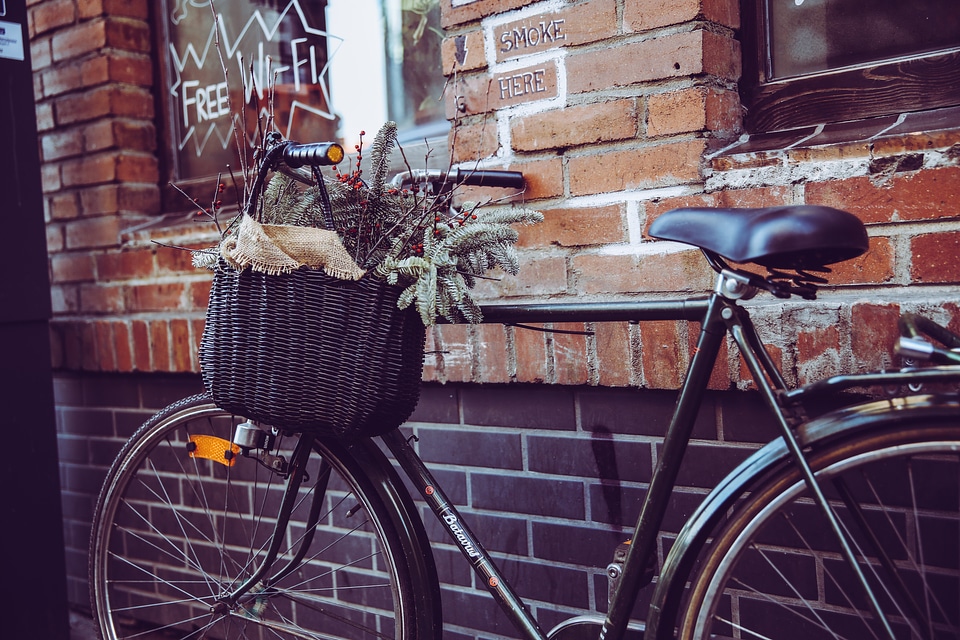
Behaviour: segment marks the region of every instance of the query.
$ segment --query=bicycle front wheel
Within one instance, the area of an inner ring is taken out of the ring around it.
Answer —
[[[244,420],[220,410],[207,398],[198,395],[175,404],[155,415],[127,442],[109,472],[94,516],[90,560],[91,595],[94,615],[103,639],[142,638],[300,639],[421,638],[439,635],[430,549],[409,520],[390,484],[373,480],[376,471],[392,473],[384,456],[368,441],[349,448],[336,442],[315,441],[302,482],[295,493],[288,525],[277,528],[279,506],[285,494],[296,437],[278,437],[269,448],[252,449],[248,457],[231,445],[235,426]],[[280,542],[277,557],[258,580],[251,582],[275,536]]]
[[[925,421],[915,419],[861,430],[838,441],[818,443],[809,451],[809,462],[851,542],[858,561],[895,638],[960,638],[960,418],[938,418]],[[841,555],[840,546],[793,464],[781,468],[742,500],[715,533],[707,556],[692,575],[686,608],[679,620],[679,638],[805,639],[816,638],[887,638],[891,637],[868,603],[865,590]]]

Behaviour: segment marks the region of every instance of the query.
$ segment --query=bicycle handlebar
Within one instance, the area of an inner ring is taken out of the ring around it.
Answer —
[[[282,159],[285,164],[292,168],[298,168],[306,165],[317,166],[323,166],[336,165],[344,159],[345,155],[342,145],[332,142],[300,143],[290,142],[283,147]]]
[[[524,178],[522,173],[517,171],[485,170],[481,169],[465,170],[457,168],[447,172],[436,170],[413,170],[396,175],[391,182],[394,187],[400,188],[415,184],[454,185],[486,186],[502,188],[524,188]]]
[[[475,169],[467,170],[456,168],[446,172],[439,170],[411,170],[396,175],[391,182],[394,187],[401,188],[412,185],[423,184],[431,184],[445,190],[455,185],[484,186],[503,188],[523,188],[525,184],[523,174],[517,171]],[[334,142],[319,142],[307,143],[285,142],[275,153],[279,153],[279,160],[291,169],[298,169],[305,166],[327,166],[339,164],[346,157],[342,146]]]

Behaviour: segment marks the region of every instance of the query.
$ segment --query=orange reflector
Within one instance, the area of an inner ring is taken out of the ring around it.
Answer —
[[[234,465],[241,448],[227,440],[218,437],[206,435],[192,435],[189,437],[188,452],[190,457],[207,459],[230,467]]]

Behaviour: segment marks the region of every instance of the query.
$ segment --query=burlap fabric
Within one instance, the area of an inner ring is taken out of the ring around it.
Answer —
[[[264,224],[245,214],[242,218],[236,235],[224,240],[220,248],[221,256],[239,272],[248,267],[255,271],[272,275],[290,273],[302,267],[321,269],[329,276],[343,280],[359,280],[365,273],[350,256],[335,231],[301,226]]]

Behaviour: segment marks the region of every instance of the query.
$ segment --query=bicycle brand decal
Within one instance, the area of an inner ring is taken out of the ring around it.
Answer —
[[[457,517],[452,514],[448,513],[441,516],[443,521],[447,526],[451,533],[469,557],[474,558],[480,557],[480,553],[476,549],[473,543],[465,531],[460,525]]]

